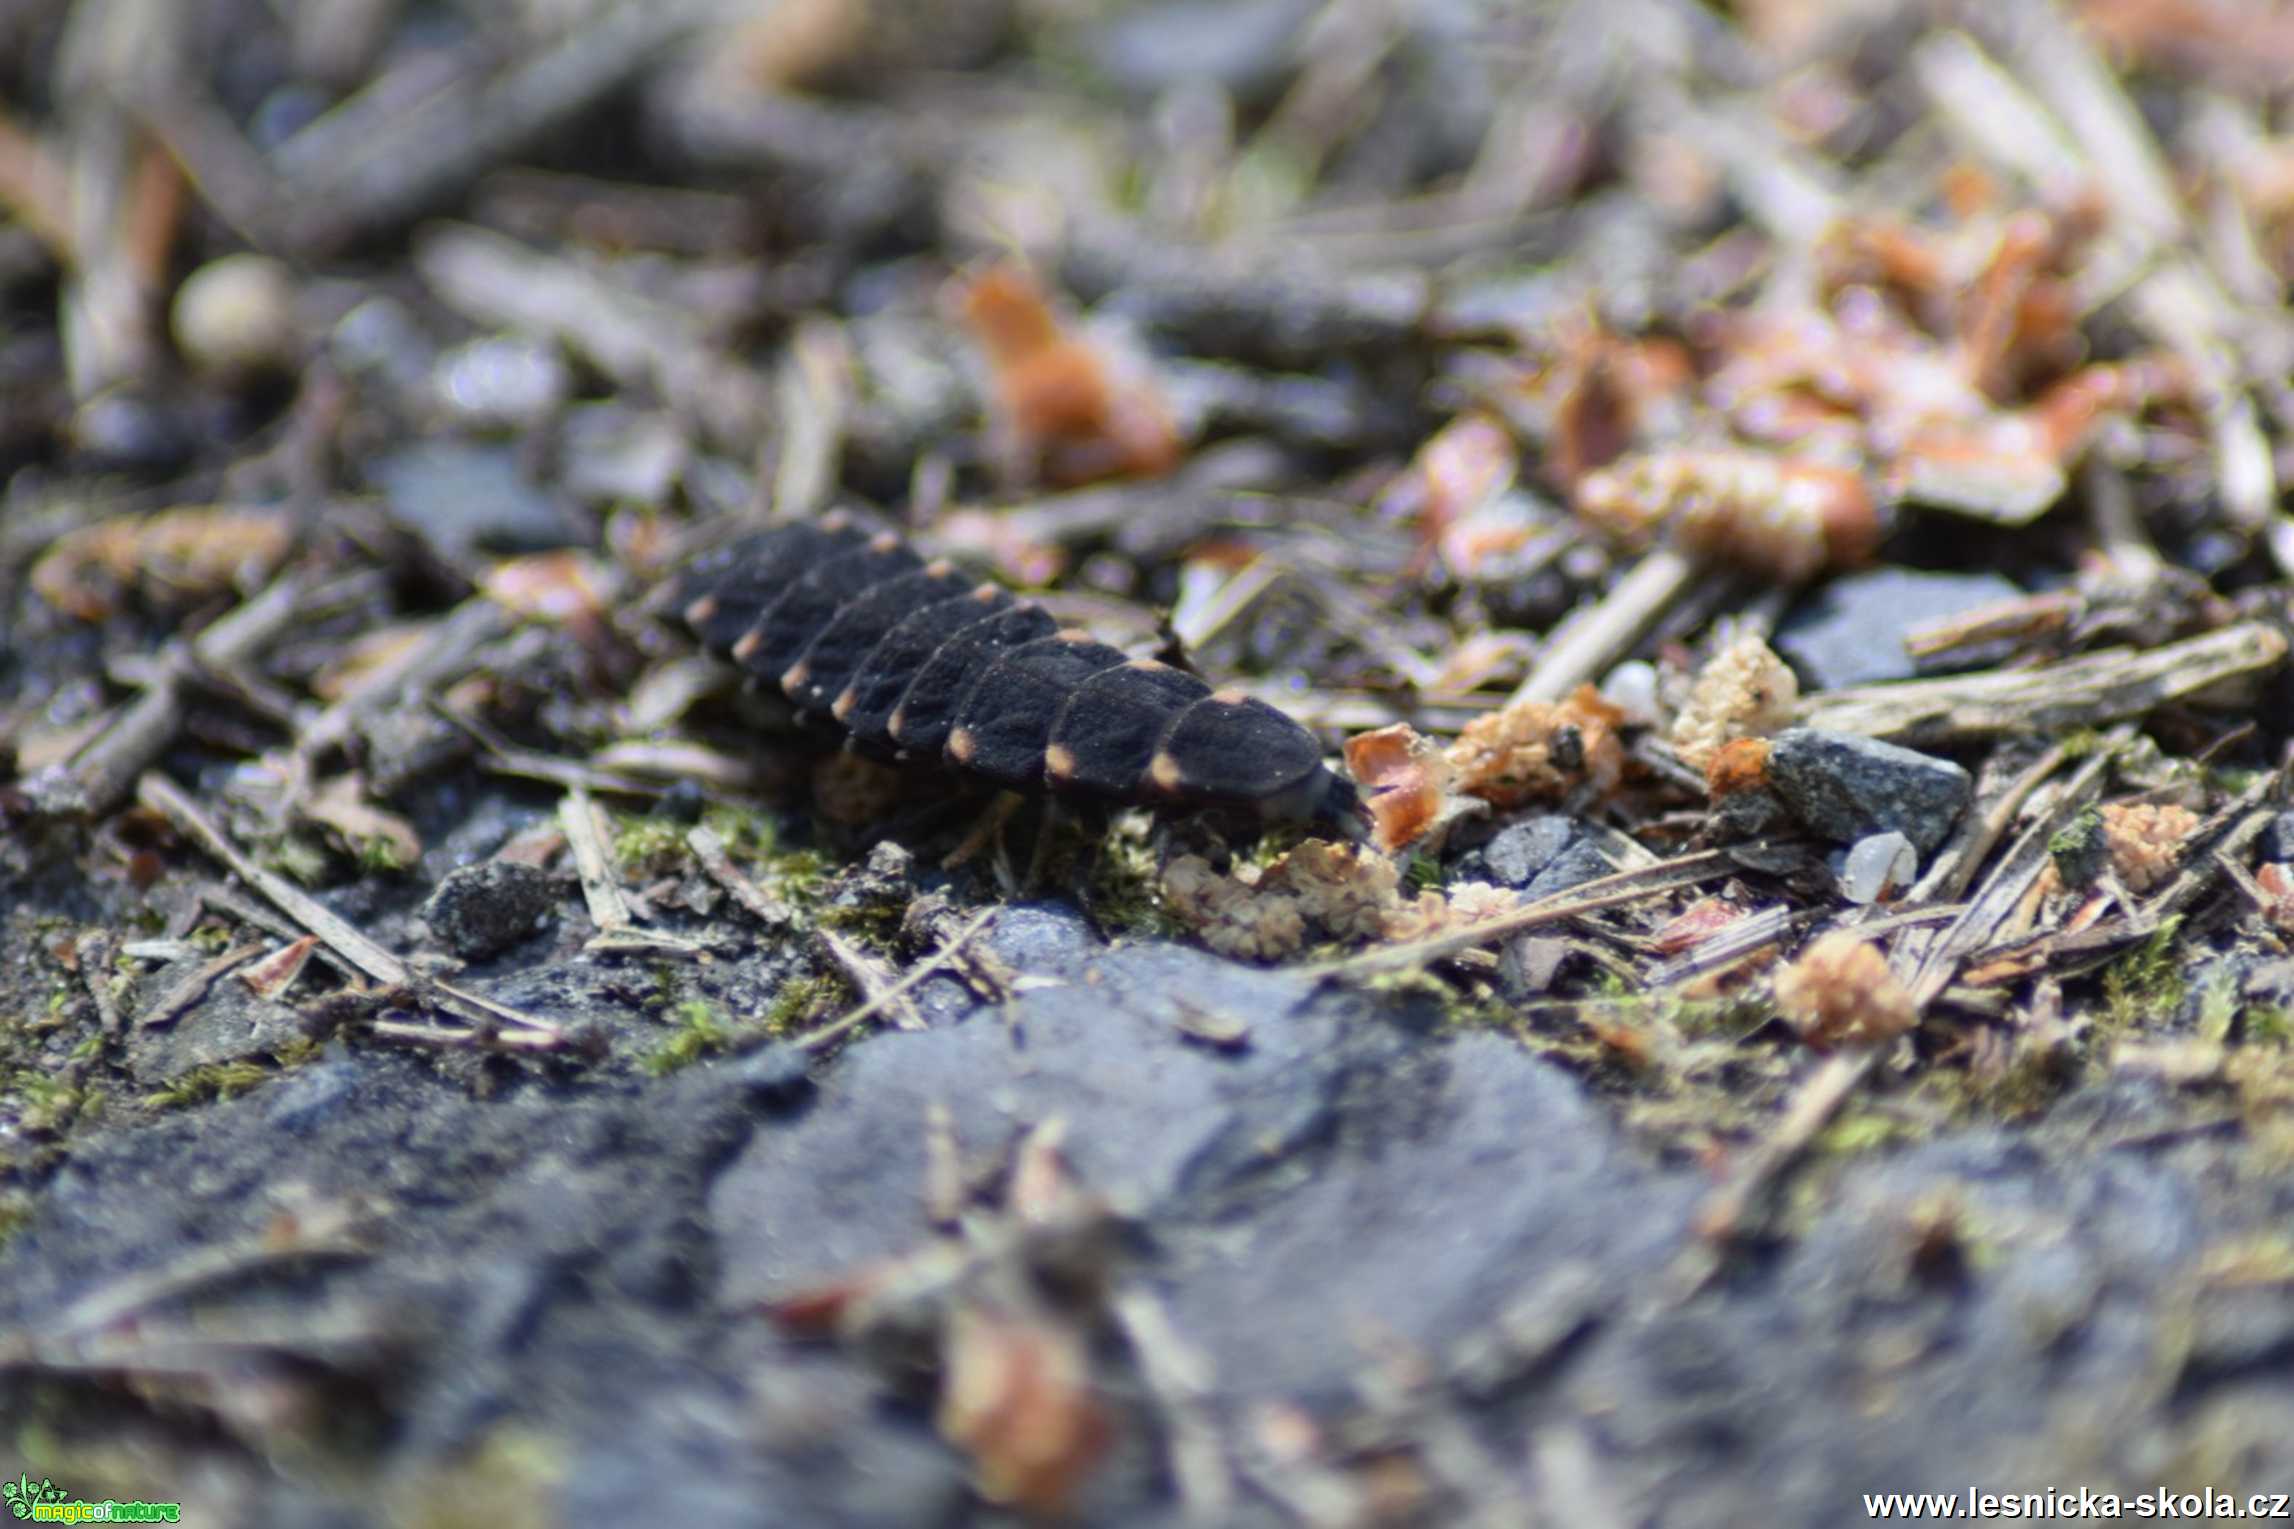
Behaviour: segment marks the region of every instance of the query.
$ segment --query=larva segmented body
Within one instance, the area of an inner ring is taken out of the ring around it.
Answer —
[[[784,524],[739,540],[695,560],[676,587],[677,606],[699,639],[781,694],[802,714],[841,725],[857,750],[895,759],[932,759],[1005,788],[1095,799],[1171,812],[1243,807],[1268,820],[1316,820],[1356,833],[1362,814],[1354,788],[1328,768],[1316,738],[1281,711],[1156,660],[1134,659],[1082,632],[1064,629],[1041,607],[919,556],[896,536],[836,512],[817,521]]]

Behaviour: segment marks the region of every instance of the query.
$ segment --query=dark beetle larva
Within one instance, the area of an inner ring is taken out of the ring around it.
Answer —
[[[1328,768],[1314,736],[1277,709],[1155,660],[1133,659],[1079,631],[1063,630],[1043,608],[917,555],[897,537],[838,514],[759,532],[706,554],[689,566],[675,592],[685,620],[705,645],[725,655],[806,715],[838,723],[857,749],[893,759],[934,759],[997,785],[1173,811],[1246,807],[1267,820],[1314,820],[1357,833],[1362,812],[1353,788]]]

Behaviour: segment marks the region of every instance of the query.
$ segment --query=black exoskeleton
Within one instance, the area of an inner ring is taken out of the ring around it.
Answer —
[[[814,521],[788,523],[736,540],[693,561],[676,587],[675,602],[698,638],[786,697],[800,713],[840,724],[856,749],[889,759],[933,759],[1002,787],[1178,812],[1247,810],[1263,820],[1313,822],[1358,835],[1364,814],[1352,785],[1329,769],[1314,735],[1277,709],[1153,659],[1134,659],[1080,631],[1065,630],[1041,607],[919,556],[890,531],[874,531],[840,511]]]

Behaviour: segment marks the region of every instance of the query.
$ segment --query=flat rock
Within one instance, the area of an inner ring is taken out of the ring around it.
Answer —
[[[763,1139],[721,1177],[711,1198],[712,1218],[724,1240],[729,1302],[755,1300],[913,1245],[920,1235],[916,1198],[885,1186],[923,1184],[925,1113],[936,1104],[948,1109],[957,1140],[968,1153],[997,1153],[1029,1126],[1057,1115],[1071,1123],[1065,1151],[1085,1179],[1140,1214],[1245,1197],[1256,1180],[1282,1173],[1289,1158],[1326,1138],[1350,1079],[1393,1066],[1403,1051],[1401,1031],[1366,1018],[1361,998],[1319,993],[1307,978],[1241,966],[1176,946],[1142,946],[1113,951],[1061,985],[1029,991],[999,1019],[992,1012],[937,1030],[881,1034],[853,1052],[821,1085],[819,1102],[795,1139]],[[1190,1039],[1178,1022],[1189,1012],[1244,1023],[1248,1037],[1240,1047],[1213,1049]]]
[[[1793,815],[1812,832],[1843,845],[1890,830],[1903,833],[1924,856],[1941,844],[1970,797],[1973,782],[1962,766],[1902,747],[1850,734],[1795,727],[1775,737],[1766,763],[1769,783]]]
[[[0,1324],[50,1335],[90,1294],[251,1256],[290,1218],[356,1209],[367,1227],[357,1247],[147,1302],[147,1341],[165,1342],[185,1313],[214,1331],[287,1334],[354,1381],[329,1394],[328,1426],[363,1442],[346,1475],[279,1474],[232,1451],[212,1458],[241,1524],[381,1524],[376,1483],[439,1479],[506,1418],[566,1469],[532,1491],[549,1522],[594,1522],[647,1480],[681,1513],[814,1525],[986,1524],[965,1459],[869,1357],[779,1333],[755,1302],[926,1244],[926,1110],[944,1105],[966,1165],[984,1176],[1031,1125],[1059,1116],[1074,1173],[1133,1216],[1124,1269],[1203,1364],[1208,1412],[1223,1421],[1303,1408],[1326,1438],[1346,1440],[1398,1354],[1423,1367],[1445,1410],[1489,1446],[1483,1518],[1512,1523],[1552,1493],[1547,1463],[1583,1466],[1617,1523],[1836,1525],[1863,1493],[2070,1480],[2134,1491],[2196,1447],[2234,1447],[2243,1479],[2272,1482],[2294,1470],[2293,1328],[2272,1285],[2213,1276],[2227,1248],[2269,1259],[2283,1207],[2250,1187],[2234,1135],[2172,1130],[2185,1116],[2156,1081],[2121,1077],[2077,1090],[2032,1131],[1949,1128],[1915,1146],[1803,1164],[1788,1229],[1694,1286],[1712,1251],[1693,1230],[1709,1171],[1650,1154],[1582,1082],[1506,1034],[1445,1030],[1434,1007],[1164,945],[1088,946],[1071,911],[1050,903],[1008,911],[987,943],[1034,978],[1010,1003],[973,1004],[933,1031],[873,1033],[831,1060],[779,1045],[658,1075],[505,1079],[483,1092],[441,1072],[453,1060],[344,1037],[239,1096],[157,1114],[122,1110],[25,1191],[22,1217],[0,1250]],[[493,997],[608,1026],[657,1024],[653,974],[577,955],[492,984]],[[1177,1525],[1165,1434],[1127,1410],[1111,1457],[1087,1484],[1073,1521],[1143,1529]],[[800,963],[764,950],[694,969],[687,982],[726,1011],[755,1012]],[[25,1435],[57,1417],[48,1387],[0,1387],[0,1427]],[[1218,1521],[1237,1529],[1291,1522],[1247,1490]],[[1114,1343],[1102,1379],[1120,1411],[1144,1391]],[[1190,1016],[1241,1024],[1243,1044],[1213,1048],[1185,1033]],[[229,994],[208,1000],[218,1024],[246,1019]]]
[[[1777,651],[1796,667],[1808,689],[1825,689],[1908,678],[1920,671],[1904,648],[1904,636],[1913,629],[1981,606],[2019,597],[2023,591],[2006,579],[1993,573],[1937,573],[1885,567],[1834,579],[1788,613],[1772,642]]]
[[[126,1064],[139,1083],[154,1086],[171,1083],[202,1066],[265,1059],[303,1035],[296,1011],[287,1005],[258,998],[231,974],[208,982],[197,1000],[185,1002],[186,983],[195,984],[211,958],[201,953],[147,974],[138,984],[124,1051]],[[155,1011],[164,1004],[172,1007],[176,1016],[152,1023]]]

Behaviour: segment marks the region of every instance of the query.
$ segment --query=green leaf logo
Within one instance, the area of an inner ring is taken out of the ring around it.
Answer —
[[[45,1478],[35,1486],[21,1471],[18,1480],[12,1483],[0,1482],[0,1497],[5,1499],[13,1516],[18,1519],[30,1518],[35,1504],[62,1501],[65,1493],[53,1484],[52,1480]]]

